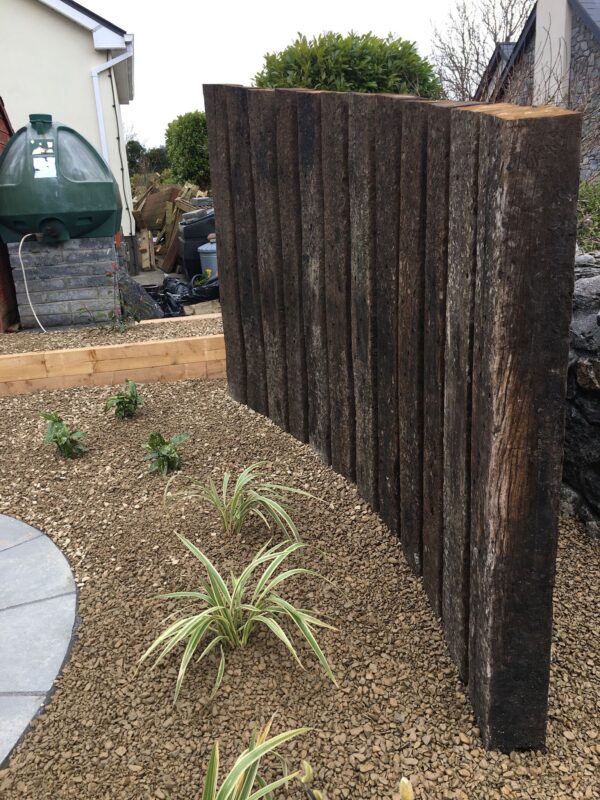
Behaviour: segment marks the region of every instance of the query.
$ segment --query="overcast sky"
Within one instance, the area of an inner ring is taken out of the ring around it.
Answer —
[[[235,83],[249,85],[262,66],[264,53],[280,50],[292,42],[298,32],[311,36],[328,30],[345,33],[351,30],[361,33],[370,32],[385,36],[389,32],[415,42],[422,56],[429,53],[433,24],[441,24],[453,0],[403,0],[399,2],[338,0],[247,0],[243,3],[239,0],[166,0],[161,5],[140,0],[82,0],[84,5],[135,36],[135,100],[122,108],[125,127],[134,129],[139,139],[148,147],[163,144],[166,124],[180,114],[203,108],[202,83]]]

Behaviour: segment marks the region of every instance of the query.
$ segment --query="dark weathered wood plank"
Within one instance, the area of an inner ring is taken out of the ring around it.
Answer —
[[[575,215],[578,184],[580,116],[555,109],[513,109],[481,114],[473,377],[472,482],[469,677],[470,693],[485,745],[505,751],[543,747],[546,727],[559,489],[560,485],[566,377],[575,238]]]
[[[335,470],[351,480],[356,478],[355,457],[356,442],[354,390],[352,359],[350,265],[350,206],[348,160],[348,93],[323,92],[321,96],[324,239],[324,260],[331,433],[331,464]]]
[[[380,515],[392,532],[398,535],[400,527],[399,442],[398,421],[398,279],[402,112],[405,98],[390,96],[378,96],[376,100],[376,113],[374,118],[375,160],[375,223],[376,231],[375,276],[377,379],[378,488]]]
[[[246,403],[246,359],[240,309],[240,299],[233,204],[231,193],[229,147],[226,104],[222,85],[203,85],[209,144],[209,157],[212,175],[212,190],[216,212],[215,218],[219,252],[220,300],[227,357],[226,364],[228,388],[232,398],[241,403]]]
[[[297,91],[298,124],[298,143],[302,231],[302,305],[306,354],[308,395],[308,441],[326,463],[330,463],[330,428],[329,385],[327,363],[327,332],[325,300],[323,205],[320,93],[309,91]]]
[[[374,118],[376,111],[377,97],[366,94],[350,94],[349,99],[349,174],[350,196],[352,347],[356,417],[356,482],[361,494],[374,510],[378,510],[379,500],[377,483],[378,449],[377,421],[376,316],[375,285],[375,160]]]
[[[273,90],[250,89],[248,93],[248,109],[250,129],[250,146],[255,197],[260,198],[255,204],[257,239],[257,261],[261,292],[261,307],[264,342],[269,417],[281,427],[288,430],[288,397],[282,254],[280,228],[277,158],[277,120],[276,97]]]
[[[297,93],[276,90],[277,110],[277,153],[280,229],[282,260],[288,399],[289,432],[303,442],[308,442],[308,402],[302,290],[302,245],[301,212],[298,143]]]
[[[423,307],[426,205],[427,132],[426,103],[412,102],[406,106],[403,118],[403,130],[401,160],[401,203],[399,245],[398,312],[398,361],[400,492],[401,499],[400,522],[401,540],[408,563],[416,574],[421,574],[422,565],[423,391]]]
[[[223,88],[227,112],[229,139],[230,167],[240,298],[240,313],[244,335],[247,379],[247,404],[258,413],[268,414],[268,406],[261,305],[261,289],[257,263],[255,205],[250,154],[250,142],[247,106],[247,90],[240,87],[227,86]]]
[[[432,103],[428,107],[426,202],[426,233],[424,281],[423,401],[423,585],[436,616],[441,616],[442,594],[443,538],[443,432],[444,410],[444,357],[448,237],[450,122],[452,103]]]
[[[468,633],[469,583],[471,412],[472,334],[476,260],[477,184],[478,174],[479,115],[451,113],[451,139],[449,193],[451,199],[449,214],[445,363],[443,483],[444,501],[442,618],[447,645],[462,679],[466,681],[468,674]]]
[[[478,185],[479,135],[480,115],[452,112],[449,189],[448,260],[445,357],[443,487],[444,500],[442,617],[444,632],[449,651],[458,668],[461,679],[466,682],[468,678],[469,566],[470,558],[471,484],[471,409],[472,387],[473,313],[475,287]]]

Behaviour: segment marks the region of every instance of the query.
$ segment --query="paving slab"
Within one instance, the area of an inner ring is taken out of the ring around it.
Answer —
[[[44,703],[45,695],[14,695],[0,696],[0,764],[1,766],[22,734]]]
[[[22,543],[45,535],[42,532],[21,521],[5,515],[0,514],[0,551],[13,547]]]
[[[69,564],[61,552],[46,535],[41,535],[0,552],[0,610],[15,605],[40,600],[75,591],[75,586]]]
[[[7,763],[10,753],[34,717],[47,701],[54,681],[64,662],[72,640],[76,623],[77,601],[76,587],[68,562],[60,551],[46,535],[26,524],[5,515],[0,515],[0,768]]]
[[[22,692],[48,692],[62,664],[71,640],[76,607],[76,597],[73,593],[55,598],[16,606],[0,611],[0,641],[2,645],[0,652],[0,694]]]

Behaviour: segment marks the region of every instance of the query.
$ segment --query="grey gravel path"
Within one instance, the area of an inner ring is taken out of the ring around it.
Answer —
[[[0,768],[7,763],[9,754],[28,726],[31,720],[44,705],[69,648],[75,627],[77,603],[76,587],[68,562],[51,540],[43,533],[16,519],[0,514]]]

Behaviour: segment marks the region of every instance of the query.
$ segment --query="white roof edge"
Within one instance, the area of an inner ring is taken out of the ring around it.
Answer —
[[[40,0],[38,1],[91,32],[93,37],[94,46],[96,50],[126,50],[129,34],[122,35],[101,24],[98,20],[81,10],[74,8],[70,5],[62,0]]]

